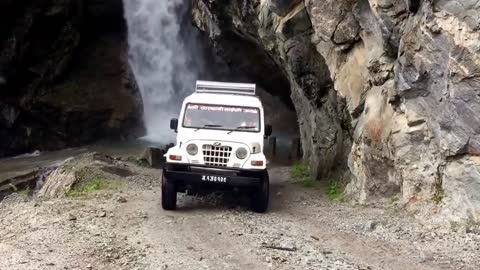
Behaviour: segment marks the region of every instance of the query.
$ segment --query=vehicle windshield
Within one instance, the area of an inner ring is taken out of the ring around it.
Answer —
[[[187,104],[183,121],[183,127],[192,128],[199,128],[227,130],[235,130],[247,132],[260,132],[260,113],[258,108],[223,105],[199,104]]]

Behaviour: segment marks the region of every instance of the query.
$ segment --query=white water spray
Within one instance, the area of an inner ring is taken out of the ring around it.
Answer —
[[[182,99],[194,90],[194,85],[197,75],[195,65],[191,63],[197,56],[187,46],[190,40],[185,40],[185,34],[180,35],[183,30],[181,21],[184,16],[188,16],[188,1],[182,0],[124,0],[125,14],[128,26],[129,56],[130,63],[142,94],[144,109],[145,125],[147,129],[147,140],[159,143],[165,143],[174,140],[174,134],[169,128],[169,119],[178,116]],[[193,35],[186,35],[192,37],[192,42],[195,42]],[[190,25],[190,31],[196,31]]]

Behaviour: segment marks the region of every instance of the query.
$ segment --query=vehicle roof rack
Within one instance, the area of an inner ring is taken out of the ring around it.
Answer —
[[[256,84],[240,83],[221,82],[209,81],[204,81],[198,80],[196,83],[196,93],[208,93],[227,94],[250,95],[254,96],[256,91]]]

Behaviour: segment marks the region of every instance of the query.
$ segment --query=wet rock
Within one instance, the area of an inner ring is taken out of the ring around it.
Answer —
[[[35,168],[29,171],[27,170],[21,172],[15,173],[7,173],[3,175],[0,175],[0,198],[11,192],[15,192],[22,188],[27,187],[34,185],[37,180],[41,177],[42,173],[42,169],[38,168]]]
[[[238,2],[230,2],[212,1],[216,4],[205,5],[194,0],[194,21],[207,33],[214,35],[215,39],[215,46],[222,56],[234,62],[236,66],[248,73],[261,84],[269,86],[271,94],[291,98],[297,113],[304,159],[311,163],[314,175],[325,176],[342,160],[346,160],[345,146],[349,144],[349,139],[342,123],[348,117],[343,109],[344,105],[342,98],[334,91],[332,82],[327,65],[311,42],[312,26],[308,11],[302,3],[295,5],[298,1],[278,1],[282,7],[287,7],[283,4],[294,4],[293,8],[289,9],[282,20],[277,19],[277,14],[273,13],[270,9],[272,3],[268,1],[258,6],[252,1],[244,1],[246,6],[240,7]],[[261,46],[238,46],[248,41],[243,38],[253,33],[257,33],[252,36]],[[260,20],[257,30],[251,31],[251,21]],[[257,58],[259,65],[252,65],[244,60]],[[244,16],[240,16],[235,10],[245,10]],[[229,20],[218,20],[217,15]],[[265,81],[266,78],[276,81]],[[347,166],[345,162],[339,166]],[[233,38],[237,45],[232,44]],[[229,10],[228,14],[221,13]]]
[[[220,55],[236,66],[254,71],[251,76],[261,82],[266,72],[289,82],[290,96],[297,113],[304,159],[311,165],[314,176],[329,178],[334,170],[348,170],[351,174],[345,195],[360,203],[397,196],[414,211],[425,210],[417,217],[447,224],[449,220],[478,223],[478,209],[480,188],[475,181],[480,164],[468,160],[480,155],[480,112],[478,44],[480,37],[480,6],[474,1],[349,1],[345,0],[305,1],[297,5],[297,1],[248,1],[226,2],[212,0],[207,4],[203,1],[194,1],[194,20],[201,30],[208,34]],[[257,65],[246,65],[244,59],[258,59]],[[238,44],[255,43],[250,47],[232,45],[232,39]],[[437,215],[429,214],[432,208],[440,208]]]
[[[285,16],[288,12],[292,10],[295,5],[297,5],[303,1],[300,0],[269,0],[270,4],[270,9],[279,16]]]
[[[121,138],[143,134],[142,118],[143,108],[140,95],[127,60],[126,30],[123,15],[122,2],[114,0],[104,1],[89,0],[81,3],[75,0],[57,1],[42,3],[32,0],[25,1],[2,1],[0,13],[0,41],[0,142],[0,156],[17,154],[35,149],[55,149],[89,143],[101,137]]]
[[[0,122],[8,128],[12,127],[16,121],[20,113],[21,112],[12,106],[6,104],[2,104],[0,101]],[[0,79],[0,86],[1,84],[1,77]]]
[[[161,168],[165,161],[165,159],[164,155],[166,152],[165,150],[157,148],[149,147],[144,152],[143,157],[148,163],[151,167],[156,168]]]

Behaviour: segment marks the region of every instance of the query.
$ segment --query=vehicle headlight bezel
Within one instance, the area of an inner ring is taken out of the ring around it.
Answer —
[[[236,151],[236,156],[237,158],[242,160],[246,158],[247,158],[248,154],[248,150],[247,149],[243,147],[239,147]]]
[[[191,143],[187,145],[186,150],[189,155],[194,156],[198,154],[198,147],[195,143]]]

